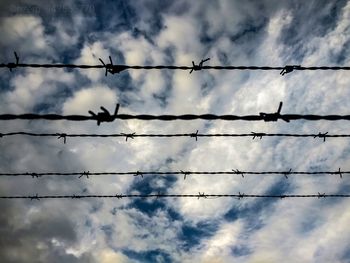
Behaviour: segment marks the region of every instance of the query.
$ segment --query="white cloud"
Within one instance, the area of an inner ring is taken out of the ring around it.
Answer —
[[[66,114],[86,114],[88,108],[96,112],[100,111],[100,106],[104,106],[107,109],[114,109],[109,111],[113,114],[117,100],[117,93],[106,86],[102,85],[96,85],[94,86],[77,91],[72,98],[68,99],[63,106],[63,112]]]
[[[14,88],[14,90],[7,92],[5,96],[5,103],[7,104],[10,111],[19,113],[28,112],[32,111],[33,107],[52,94],[58,90],[57,85],[58,84],[72,85],[75,79],[73,74],[67,73],[61,70],[57,69],[50,70],[43,73],[45,71],[38,69],[34,70],[28,70],[23,74],[17,75],[11,79],[11,84]]]
[[[79,58],[75,60],[75,63],[78,64],[97,65],[100,64],[102,65],[98,58],[100,58],[105,62],[103,63],[109,64],[110,62],[108,57],[111,55],[109,52],[103,45],[104,44],[99,41],[95,42],[91,44],[89,43],[85,43],[84,47],[82,48],[81,53]],[[93,69],[84,69],[80,71],[80,73],[88,78],[93,82],[97,82],[99,80],[104,76],[105,72],[103,68],[99,70]]]
[[[164,19],[164,24],[165,28],[160,34],[157,39],[157,44],[162,48],[170,47],[174,46],[179,54],[188,54],[193,52],[197,50],[201,50],[201,47],[198,42],[198,28],[196,28],[198,22],[193,19],[189,17],[183,16],[182,17],[176,16],[165,16]]]
[[[100,252],[96,258],[96,261],[103,263],[124,263],[131,262],[127,257],[122,254],[118,252],[114,252],[113,250],[109,249],[105,249]]]
[[[21,50],[25,50],[26,52],[33,51],[37,52],[46,49],[47,44],[45,40],[44,33],[44,28],[42,22],[40,18],[34,16],[24,15],[18,15],[13,17],[8,17],[3,20],[0,26],[0,31],[5,37],[2,38],[2,44],[7,45],[11,45],[15,44],[15,43],[21,47]]]

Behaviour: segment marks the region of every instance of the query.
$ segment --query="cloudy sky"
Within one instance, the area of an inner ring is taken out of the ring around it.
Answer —
[[[22,1],[0,1],[0,63],[13,62],[15,50],[23,63],[66,63],[99,64],[99,57],[107,62],[110,54],[115,64],[142,65],[191,65],[192,60],[210,59],[205,65],[239,65],[280,66],[292,64],[307,66],[350,65],[350,1],[223,1],[99,1],[53,1],[26,0]],[[217,262],[350,262],[350,202],[345,199],[249,199],[238,200],[233,198],[195,199],[27,200],[0,200],[0,262],[102,262]],[[113,112],[116,102],[121,104],[119,112],[137,114],[163,114],[208,113],[245,115],[276,111],[280,100],[284,103],[281,113],[318,114],[350,114],[350,74],[345,71],[296,71],[282,77],[278,71],[225,71],[205,70],[191,74],[187,71],[130,70],[105,77],[104,70],[16,69],[12,73],[4,67],[0,72],[0,113],[50,113],[87,115],[89,110],[98,111],[101,104]],[[68,138],[66,145],[56,138],[13,136],[0,139],[0,172],[161,171],[228,171],[235,169],[254,171],[279,170],[317,171],[350,170],[349,138],[328,138],[325,143],[319,138],[296,138],[266,137],[259,141],[251,138],[168,138],[137,138],[127,141],[123,138]],[[89,177],[0,178],[0,195],[153,193],[218,194],[286,194],[349,193],[350,179],[346,176],[291,176],[287,179],[277,175],[257,176],[207,175],[182,177],[149,175],[143,178],[131,176],[99,176]],[[0,132],[20,131],[60,133],[191,133],[198,130],[202,133],[288,132],[293,133],[349,133],[350,124],[345,121],[299,121],[270,123],[258,122],[197,121],[149,122],[135,120],[104,123],[99,126],[94,122],[2,121]]]

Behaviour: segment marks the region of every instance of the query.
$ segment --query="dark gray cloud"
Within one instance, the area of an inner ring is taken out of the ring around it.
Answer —
[[[85,262],[95,262],[92,257],[88,253],[78,257],[71,254],[67,253],[66,249],[75,244],[78,240],[75,223],[70,220],[66,215],[67,211],[56,206],[55,209],[42,209],[42,204],[38,205],[33,203],[18,201],[5,201],[1,200],[0,207],[1,212],[0,217],[0,249],[1,261],[5,263],[26,262],[68,262],[72,263]]]

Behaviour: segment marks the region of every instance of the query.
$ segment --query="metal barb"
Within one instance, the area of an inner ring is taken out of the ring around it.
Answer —
[[[40,197],[39,199],[38,194],[34,195],[36,196],[32,196],[31,195],[30,200],[40,200]]]
[[[84,176],[87,176],[85,177],[89,178],[89,171],[86,172],[85,170],[82,174],[81,172],[81,175],[77,178],[80,178]]]
[[[64,145],[65,143],[66,145],[66,140],[67,134],[65,133],[57,133],[55,134],[59,137],[56,139],[60,139],[63,138]]]
[[[261,141],[262,137],[266,135],[266,133],[261,133],[251,132],[251,133],[253,136],[253,140],[256,138],[260,138]]]
[[[8,69],[9,67],[10,72],[12,72],[12,69],[16,68],[18,66],[19,62],[19,58],[16,52],[14,52],[15,57],[16,61],[15,63],[12,62],[7,64]]]
[[[159,190],[158,193],[156,195],[156,199],[159,199],[160,197],[164,195],[165,194],[162,194]]]
[[[337,172],[337,175],[338,173],[341,179],[343,178],[343,177],[340,167]]]
[[[301,65],[286,65],[282,70],[280,73],[280,75],[284,76],[286,74],[293,72],[293,70],[298,69],[302,68],[301,67]]]
[[[238,196],[238,200],[243,199],[245,195],[244,193],[239,192]]]
[[[118,199],[122,199],[123,197],[123,195],[121,194],[117,194],[114,196]]]
[[[232,169],[232,170],[234,173],[235,174],[241,174],[242,178],[244,178],[244,172],[240,171],[237,169],[236,170]]]
[[[321,138],[323,138],[323,142],[327,141],[326,140],[326,139],[328,132],[324,133],[319,132],[319,134],[315,135],[314,138],[318,138],[316,137]]]
[[[194,62],[193,60],[192,63],[192,67],[190,73],[190,75],[193,71],[197,71],[202,70],[203,64],[205,62],[210,60],[210,58],[206,58],[208,59],[202,60],[201,61],[197,66]]]
[[[283,172],[284,175],[286,179],[288,179],[288,175],[291,174],[292,170],[291,167],[288,172]]]
[[[184,171],[180,170],[181,173],[184,174],[184,180],[186,180],[187,175],[191,174],[190,173],[189,171]]]
[[[202,197],[204,198],[208,198],[207,197],[204,192],[202,193],[199,192],[198,195],[198,199]]]
[[[287,122],[289,122],[289,119],[283,118],[281,114],[280,114],[283,103],[284,102],[280,102],[279,107],[277,111],[278,112],[272,113],[266,113],[260,112],[259,114],[263,119],[266,122],[275,122],[279,119],[281,119]]]
[[[128,133],[130,134],[122,133],[120,134],[126,137],[125,138],[126,140],[124,141],[127,141],[129,139],[127,138],[134,139],[134,137],[136,134],[136,132],[132,133]]]
[[[110,63],[109,64],[105,64],[103,60],[100,57],[99,59],[100,61],[103,65],[106,71],[105,70],[105,75],[106,77],[108,73],[115,74],[115,73],[119,73],[127,68],[126,66],[118,65],[113,65],[113,62],[111,56],[109,56]]]
[[[115,119],[118,113],[119,107],[121,105],[117,104],[116,107],[115,111],[113,115],[110,114],[109,111],[102,106],[100,107],[102,111],[103,112],[99,112],[96,114],[92,111],[87,111],[97,120],[97,124],[98,126],[103,122],[113,122]]]
[[[143,173],[142,173],[139,171],[137,171],[134,175],[135,177],[140,176],[143,178]]]
[[[197,142],[198,138],[198,131],[197,129],[196,133],[192,133],[190,136],[190,137],[194,137]]]
[[[40,176],[36,173],[31,173],[30,176],[31,174],[32,178],[39,178]]]
[[[318,192],[318,198],[322,198],[321,197],[325,198],[326,197],[325,193],[322,194]]]

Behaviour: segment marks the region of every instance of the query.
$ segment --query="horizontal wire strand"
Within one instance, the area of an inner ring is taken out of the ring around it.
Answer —
[[[93,65],[81,64],[49,63],[40,64],[36,63],[20,63],[16,64],[8,63],[1,63],[0,68],[63,68],[69,68],[92,69],[99,69],[106,68],[106,66],[98,64]],[[231,65],[227,66],[216,66],[218,65],[210,66],[204,66],[204,65],[199,68],[202,69],[227,70],[261,70],[265,71],[270,70],[282,70],[286,68],[286,66],[235,66]],[[130,65],[114,64],[116,65],[109,66],[109,68],[118,67],[124,69],[133,69],[140,70],[138,69],[149,70],[159,69],[182,70],[191,70],[195,67],[191,66],[157,65],[152,66],[140,65]],[[344,66],[300,66],[292,68],[295,70],[302,70],[300,71],[309,70],[350,70],[350,67]]]
[[[138,115],[124,114],[119,114],[113,117],[113,121],[117,119],[122,120],[142,120],[146,121],[155,120],[165,121],[184,120],[218,120],[235,121],[239,120],[248,121],[271,121],[260,115],[245,115],[241,116],[235,115],[223,115],[207,114],[197,115],[193,114],[175,115],[152,115],[142,114]],[[14,120],[18,119],[29,120],[60,120],[77,121],[98,120],[98,117],[94,116],[78,115],[69,115],[47,114],[41,114],[27,113],[25,114],[0,114],[0,120]],[[311,121],[326,120],[330,121],[345,120],[350,120],[350,115],[313,115],[309,114],[305,115],[297,114],[280,114],[276,119],[276,121],[280,119],[285,121],[296,120],[306,120]]]
[[[151,175],[221,175],[225,174],[230,175],[274,175],[272,174],[281,175],[318,175],[337,175],[350,174],[350,171],[343,171],[339,168],[338,170],[334,171],[316,171],[312,172],[304,171],[293,171],[290,169],[287,171],[263,171],[259,172],[255,171],[241,171],[237,169],[233,169],[230,171],[190,171],[186,170],[174,171],[163,171],[165,172],[157,171],[138,171],[116,172],[92,172],[88,171],[78,172],[44,172],[40,173],[36,172],[10,173],[0,173],[0,176],[28,176],[32,177],[51,176],[77,176],[81,177],[83,176],[106,175],[132,175],[136,176]]]
[[[141,114],[137,115],[127,114],[120,114],[118,113],[120,105],[117,103],[114,113],[112,114],[102,106],[100,107],[102,111],[97,113],[90,110],[87,112],[91,115],[70,115],[48,114],[36,114],[32,113],[20,114],[0,114],[0,120],[13,120],[18,119],[37,120],[41,119],[46,120],[60,120],[79,121],[96,120],[98,126],[103,122],[112,122],[117,119],[124,120],[128,120],[135,119],[148,121],[153,120],[169,121],[180,120],[195,120],[199,119],[204,120],[219,120],[234,121],[239,120],[250,121],[254,121],[277,122],[279,119],[289,123],[292,120],[310,120],[314,121],[319,120],[328,120],[332,121],[341,120],[350,120],[350,115],[313,115],[309,114],[305,115],[297,114],[280,114],[282,108],[283,102],[280,102],[277,112],[271,113],[260,112],[259,115],[245,115],[241,116],[235,115],[226,115],[204,114],[198,115],[194,114],[174,115],[155,115]]]
[[[343,138],[350,137],[350,134],[339,134],[317,133],[303,134],[281,133],[263,133],[259,132],[243,133],[214,133],[210,134],[192,133],[185,133],[163,134],[143,134],[145,133],[137,134],[136,132],[132,133],[125,133],[103,134],[73,134],[60,132],[52,133],[37,133],[17,131],[17,132],[0,133],[0,137],[16,136],[18,135],[38,137],[57,137],[61,138],[70,137],[117,137],[122,137],[128,139],[133,139],[137,137],[189,137],[193,138],[202,137],[252,137],[253,139],[257,138],[268,137],[301,137],[324,138]]]
[[[230,197],[241,199],[246,198],[277,198],[281,199],[288,198],[346,198],[350,197],[350,194],[327,194],[323,193],[313,194],[305,194],[297,195],[299,194],[273,195],[245,194],[244,193],[234,194],[207,194],[203,193],[195,194],[163,194],[126,194],[104,195],[43,195],[39,196],[38,194],[33,196],[28,195],[14,196],[0,196],[0,199],[29,199],[33,200],[48,199],[77,199],[100,198],[115,198],[119,199],[126,198],[198,198],[196,199],[205,198],[203,199]]]

